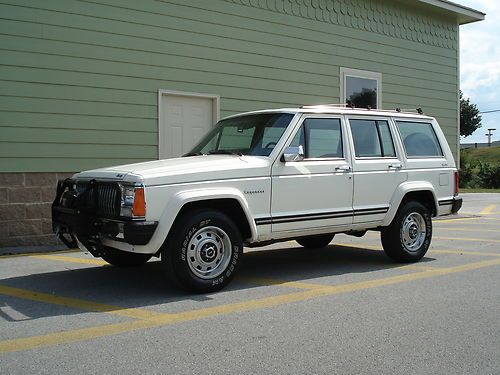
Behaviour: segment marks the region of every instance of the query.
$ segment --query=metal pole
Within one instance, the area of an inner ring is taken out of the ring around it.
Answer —
[[[493,128],[489,128],[487,134],[485,134],[488,138],[488,147],[491,147],[491,138],[493,134],[491,133],[497,129]]]

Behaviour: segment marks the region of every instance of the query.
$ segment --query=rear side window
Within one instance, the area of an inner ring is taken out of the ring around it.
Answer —
[[[397,121],[396,123],[400,131],[406,152],[408,157],[436,157],[443,156],[443,153],[431,123]]]
[[[388,122],[384,120],[349,120],[351,130],[353,138],[356,157],[394,157],[396,156],[393,142],[389,127]]]

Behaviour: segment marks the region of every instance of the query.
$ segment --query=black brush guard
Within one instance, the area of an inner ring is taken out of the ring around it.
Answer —
[[[121,188],[118,182],[100,181],[95,180],[85,181],[78,181],[70,179],[58,181],[56,197],[52,205],[52,222],[53,230],[61,241],[70,248],[77,248],[77,239],[95,256],[100,256],[113,250],[102,245],[101,238],[105,237],[135,245],[144,245],[148,243],[157,226],[157,222],[135,221],[128,218],[120,217]],[[115,237],[123,230],[123,238]]]

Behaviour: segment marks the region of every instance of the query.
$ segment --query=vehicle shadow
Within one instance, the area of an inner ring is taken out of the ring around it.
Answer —
[[[32,274],[0,280],[0,286],[13,287],[52,295],[80,299],[110,305],[106,311],[110,312],[123,308],[149,308],[154,310],[157,305],[181,303],[189,305],[189,309],[197,309],[218,303],[229,303],[242,299],[234,296],[241,291],[252,291],[251,298],[259,298],[263,297],[256,288],[266,286],[264,282],[259,284],[258,278],[272,279],[274,285],[290,281],[307,282],[312,279],[342,275],[363,274],[381,270],[398,268],[405,265],[392,262],[382,251],[368,250],[361,247],[351,247],[331,245],[321,249],[307,249],[300,247],[293,247],[277,249],[253,249],[244,255],[242,266],[238,274],[229,286],[219,293],[203,294],[191,294],[178,290],[166,277],[159,261],[151,261],[139,268],[116,268],[108,265],[82,268],[78,267],[46,273]],[[48,308],[32,308],[39,303],[16,297],[8,297],[4,303],[0,303],[18,312],[30,320],[50,316],[79,314],[82,310],[52,305]],[[0,311],[0,320],[12,320]],[[432,262],[433,258],[425,257],[422,262]],[[279,293],[293,292],[292,288]]]

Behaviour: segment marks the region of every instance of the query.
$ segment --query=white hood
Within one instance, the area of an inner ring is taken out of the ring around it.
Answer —
[[[178,183],[184,183],[220,179],[266,176],[270,175],[270,162],[267,157],[226,155],[203,155],[161,160],[132,164],[111,167],[85,171],[75,174],[73,178],[86,179],[94,179],[119,180],[144,183],[146,185],[156,185]]]

